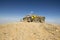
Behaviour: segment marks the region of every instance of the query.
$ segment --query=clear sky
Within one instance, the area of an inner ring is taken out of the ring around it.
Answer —
[[[2,23],[11,22],[15,22],[20,20],[24,15],[29,14],[32,10],[35,14],[39,15],[47,17],[46,18],[46,22],[55,23],[59,23],[60,25],[60,0],[0,0],[0,25]]]

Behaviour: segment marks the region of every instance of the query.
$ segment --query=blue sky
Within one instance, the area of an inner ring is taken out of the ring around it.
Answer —
[[[25,15],[30,13],[32,10],[35,14],[39,15],[47,17],[46,18],[46,22],[52,23],[56,23],[60,24],[60,0],[0,0],[0,25],[1,23],[14,22],[18,21],[22,18],[24,17],[22,16],[26,16]]]

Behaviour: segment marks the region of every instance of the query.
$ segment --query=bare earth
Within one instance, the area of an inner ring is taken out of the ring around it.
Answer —
[[[60,40],[60,26],[58,25],[51,24],[43,23],[36,23],[30,22],[32,23],[24,22],[16,22],[18,23],[14,23],[8,24],[0,25],[0,40]]]

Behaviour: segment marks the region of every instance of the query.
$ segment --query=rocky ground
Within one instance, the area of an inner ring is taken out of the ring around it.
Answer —
[[[0,40],[60,40],[60,26],[58,25],[51,24],[43,23],[39,23],[29,22],[31,23],[25,22],[16,22],[18,23],[14,23],[8,24],[0,25]]]

